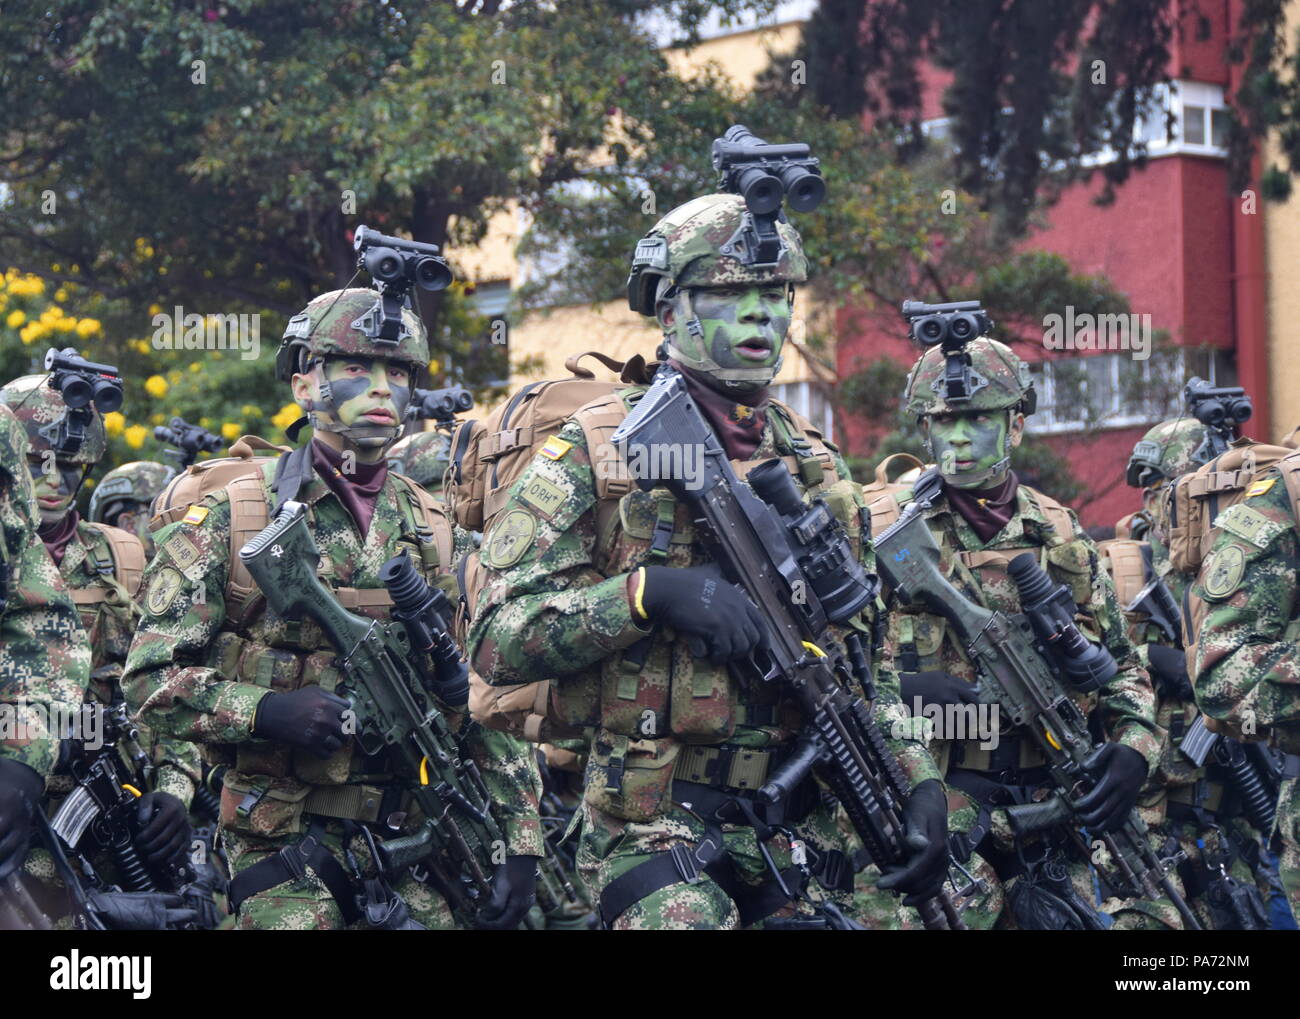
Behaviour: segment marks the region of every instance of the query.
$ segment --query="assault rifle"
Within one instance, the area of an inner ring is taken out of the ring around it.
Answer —
[[[1013,558],[1008,569],[1018,588],[1024,612],[1009,616],[969,601],[945,576],[939,566],[939,550],[922,514],[939,489],[933,471],[918,480],[914,498],[897,521],[875,539],[878,568],[885,582],[902,598],[946,619],[980,673],[980,701],[996,704],[1013,725],[1026,727],[1046,758],[1057,791],[1048,801],[1006,807],[1008,817],[1017,833],[1067,826],[1085,853],[1088,848],[1076,830],[1074,801],[1087,791],[1089,779],[1081,764],[1095,748],[1086,720],[1065,685],[1078,692],[1099,689],[1115,675],[1116,665],[1106,650],[1087,641],[1073,623],[1073,602],[1064,586],[1054,586],[1029,552]],[[1172,861],[1162,860],[1151,846],[1147,826],[1134,807],[1121,827],[1101,837],[1112,861],[1106,879],[1122,897],[1169,898],[1190,930],[1202,928],[1167,874]]]
[[[449,602],[420,577],[405,554],[385,562],[379,573],[394,600],[393,622],[386,624],[346,611],[315,573],[320,554],[306,525],[305,504],[289,501],[269,524],[238,552],[274,612],[287,619],[312,618],[337,651],[345,682],[338,692],[349,700],[356,715],[355,740],[369,756],[388,750],[423,816],[415,833],[386,839],[375,846],[382,870],[395,873],[417,866],[425,866],[459,918],[469,923],[491,895],[490,878],[494,852],[506,844],[502,829],[491,813],[489,792],[475,764],[462,757],[456,736],[434,696],[448,704],[466,703],[469,676],[443,623],[452,614]],[[425,661],[459,667],[459,677],[439,682]]]
[[[770,805],[782,802],[815,767],[836,795],[874,862],[883,870],[906,861],[904,807],[911,789],[864,702],[848,685],[856,677],[868,699],[874,696],[869,667],[858,636],[846,627],[845,656],[835,651],[831,626],[846,623],[875,597],[875,586],[853,557],[846,535],[822,499],[804,505],[782,461],[772,459],[749,473],[747,485],[738,480],[714,432],[687,391],[680,373],[661,365],[651,385],[612,437],[631,462],[655,464],[662,458],[644,455],[655,450],[699,448],[704,466],[695,478],[641,477],[636,481],[643,490],[663,485],[678,499],[691,507],[708,547],[727,579],[744,591],[763,617],[763,642],[749,661],[731,665],[742,682],[780,682],[800,701],[807,727],[794,752],[759,792]],[[928,929],[966,929],[949,897],[944,892],[917,907]]]
[[[156,769],[140,745],[138,729],[129,721],[124,702],[102,708],[102,738],[97,749],[82,746],[68,768],[76,784],[47,823],[46,841],[71,898],[80,925],[92,929],[139,929],[141,923],[180,930],[215,926],[217,920],[211,898],[210,874],[198,873],[179,858],[159,868],[151,868],[136,848],[135,819],[138,801]],[[112,884],[96,870],[91,859],[105,849],[113,862],[118,884]],[[84,882],[73,875],[69,855],[74,859]]]

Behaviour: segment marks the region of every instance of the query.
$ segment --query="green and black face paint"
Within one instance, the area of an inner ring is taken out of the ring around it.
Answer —
[[[784,342],[791,322],[791,307],[788,287],[783,282],[725,287],[693,288],[679,292],[673,300],[675,319],[669,338],[669,355],[680,363],[705,374],[729,388],[751,391],[769,384],[780,369]]]
[[[347,357],[326,358],[321,368],[323,379],[319,384],[320,398],[311,404],[313,428],[336,433],[364,448],[386,445],[396,437],[411,399],[411,367],[405,362],[393,362],[385,358]],[[403,384],[393,380],[389,373],[397,366],[408,373]],[[386,412],[392,419],[390,424],[366,416],[376,412]],[[376,390],[387,390],[388,396],[377,395]]]
[[[1001,481],[1009,467],[1011,448],[1011,412],[1007,410],[977,411],[955,414],[930,415],[927,420],[927,445],[945,481],[954,487],[966,489],[984,488]]]

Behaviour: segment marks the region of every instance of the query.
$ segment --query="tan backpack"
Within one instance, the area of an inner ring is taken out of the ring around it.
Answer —
[[[1174,569],[1189,576],[1196,574],[1218,535],[1214,522],[1221,513],[1245,498],[1250,485],[1256,477],[1295,451],[1286,447],[1253,442],[1249,439],[1238,439],[1222,454],[1194,471],[1183,475],[1176,480],[1169,504],[1169,558]]]
[[[238,620],[258,589],[237,551],[268,525],[270,508],[267,504],[265,466],[293,448],[273,444],[257,436],[245,435],[229,447],[230,456],[194,464],[170,481],[154,502],[149,528],[153,533],[184,517],[191,507],[211,493],[225,490],[230,498],[231,518],[228,561],[230,565],[225,594],[227,619]],[[392,471],[407,497],[402,507],[420,539],[420,553],[426,567],[441,565],[445,572],[452,569],[454,548],[450,523],[437,499],[409,478]],[[385,589],[338,588],[334,592],[345,609],[354,612],[392,603]],[[276,457],[254,457],[254,450],[273,451]],[[436,526],[436,518],[444,518],[444,526]]]
[[[599,352],[589,351],[565,359],[570,378],[535,382],[525,386],[482,421],[468,420],[461,422],[453,433],[450,458],[442,492],[457,524],[471,531],[483,531],[505,504],[511,485],[523,474],[538,449],[581,407],[626,385],[647,382],[646,363],[639,355],[623,364]],[[578,363],[585,357],[593,357],[619,376],[617,380],[597,380],[593,372]]]

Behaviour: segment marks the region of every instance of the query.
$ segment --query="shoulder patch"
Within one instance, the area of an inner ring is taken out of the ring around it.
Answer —
[[[525,510],[513,508],[495,522],[483,542],[481,557],[484,564],[494,569],[505,569],[517,563],[532,544],[537,528],[537,518]]]
[[[152,615],[162,615],[175,599],[182,586],[183,577],[180,571],[170,566],[163,566],[151,580],[145,600],[146,607]]]
[[[560,460],[569,452],[573,444],[556,435],[552,435],[546,442],[540,450],[540,454],[552,460]]]
[[[1263,549],[1286,528],[1281,523],[1271,520],[1261,512],[1242,503],[1238,503],[1222,513],[1213,522],[1214,526],[1246,540],[1258,548]]]
[[[534,508],[549,521],[565,500],[565,493],[559,486],[539,476],[533,476],[527,483],[519,494],[520,500]]]
[[[186,571],[196,563],[201,557],[200,550],[188,536],[178,530],[164,543],[162,547],[181,570]]]
[[[193,505],[183,517],[182,521],[187,524],[196,525],[201,524],[210,511],[206,506]]]
[[[1235,544],[1229,544],[1216,550],[1206,562],[1202,575],[1202,590],[1207,598],[1222,600],[1230,596],[1239,586],[1245,571],[1246,559],[1243,549]]]
[[[1246,498],[1262,495],[1269,491],[1277,481],[1277,477],[1263,479],[1256,481],[1247,489]]]

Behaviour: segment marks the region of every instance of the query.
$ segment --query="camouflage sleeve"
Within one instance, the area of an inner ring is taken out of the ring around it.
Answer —
[[[914,720],[902,705],[900,686],[888,648],[882,642],[880,647],[874,647],[877,624],[885,610],[884,601],[878,596],[862,618],[864,629],[859,635],[870,658],[876,691],[873,714],[891,752],[896,756],[912,788],[928,779],[942,780],[942,775],[924,743],[923,720]],[[866,514],[858,514],[863,530],[861,537],[861,562],[867,571],[874,576],[876,562],[874,548],[871,543],[869,519]],[[852,478],[848,467],[840,454],[835,452],[835,468],[841,478]],[[862,511],[866,505],[860,486],[855,484],[853,488],[855,508]]]
[[[541,452],[511,489],[510,498],[485,534],[480,555],[484,570],[484,584],[470,628],[468,650],[472,666],[490,685],[524,683],[559,677],[581,670],[636,642],[648,632],[634,624],[625,573],[606,578],[592,565],[596,536],[594,475],[581,427],[571,421],[559,434],[570,446],[554,459]]]
[[[1110,739],[1137,750],[1147,762],[1149,772],[1160,759],[1163,735],[1156,721],[1156,701],[1150,678],[1127,634],[1127,623],[1121,609],[1113,582],[1101,563],[1097,547],[1084,533],[1074,513],[1069,511],[1075,531],[1088,550],[1091,574],[1091,590],[1090,603],[1085,613],[1099,628],[1101,640],[1115,659],[1119,670],[1097,702],[1104,730]]]
[[[493,813],[505,831],[507,855],[544,856],[543,837],[538,810],[541,793],[541,780],[536,758],[536,746],[508,733],[473,724],[465,740],[464,750],[479,768],[493,803]]]
[[[223,625],[228,567],[230,508],[224,493],[217,493],[197,505],[206,512],[198,524],[178,520],[157,535],[157,553],[146,569],[142,583],[144,614],[127,659],[122,685],[130,708],[160,736],[196,742],[236,743],[250,740],[256,705],[268,691],[265,687],[231,680],[207,663],[211,644]]]
[[[455,573],[464,557],[475,549],[473,532],[452,523],[453,543],[452,563],[449,572]]]
[[[1194,607],[1198,599],[1206,609],[1191,655],[1190,671],[1198,704],[1206,715],[1225,722],[1235,734],[1253,735],[1267,727],[1282,726],[1294,732],[1300,730],[1300,596],[1300,542],[1284,484],[1274,482],[1267,491],[1236,504],[1217,519],[1221,531],[1192,589]]]
[[[0,552],[4,575],[0,583],[0,681],[0,756],[16,760],[47,776],[58,758],[58,742],[47,723],[75,715],[81,704],[89,681],[91,657],[88,641],[65,583],[37,535],[38,515],[26,459],[26,438],[7,408],[0,408]]]

